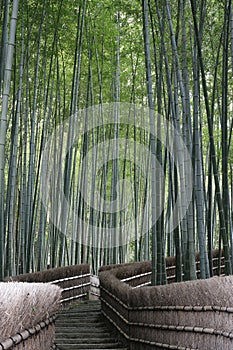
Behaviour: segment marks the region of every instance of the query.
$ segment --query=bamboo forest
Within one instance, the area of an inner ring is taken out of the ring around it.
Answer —
[[[152,260],[152,284],[166,284],[165,258],[176,256],[176,281],[197,279],[196,254],[200,255],[200,278],[204,279],[213,276],[212,256],[214,248],[224,253],[226,275],[232,274],[233,256],[233,9],[231,0],[112,0],[0,0],[0,92],[1,96],[0,123],[0,280],[8,276],[82,263],[90,264],[93,274],[97,274],[100,266],[138,261]]]

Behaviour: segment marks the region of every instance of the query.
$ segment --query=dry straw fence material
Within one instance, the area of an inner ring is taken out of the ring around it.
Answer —
[[[52,285],[40,283],[23,283],[12,282],[8,283],[0,283],[0,294],[1,298],[0,305],[0,350],[16,349],[19,350],[23,349],[30,350],[48,350],[52,345],[54,341],[55,329],[54,324],[56,312],[59,310],[60,306],[61,290],[59,287]]]
[[[128,263],[124,264],[109,265],[103,266],[99,269],[100,272],[117,268],[121,267],[125,269],[125,272],[122,272],[122,276],[121,280],[129,285],[134,288],[138,288],[146,286],[151,284],[151,261],[148,261],[141,264],[140,263],[137,269],[136,264],[134,264],[132,269],[132,264]],[[219,250],[213,250],[212,253],[213,275],[219,275],[223,276],[225,268],[224,261],[224,256],[222,256],[222,252],[219,257]],[[166,266],[167,284],[176,282],[176,257],[170,257],[166,259]],[[196,255],[196,266],[197,276],[199,279],[200,271],[200,261],[199,252]]]
[[[140,285],[144,276],[149,276],[150,263],[140,263],[128,264],[114,268],[102,268],[100,274],[101,299],[103,312],[105,316],[118,330],[130,349],[136,350],[159,349],[189,349],[210,350],[214,349],[221,350],[233,350],[233,276],[225,277],[214,277],[207,280],[201,280],[169,284],[164,286],[136,288],[135,282],[132,278],[134,274],[140,276],[136,281]]]
[[[55,330],[54,323],[56,313],[62,305],[63,307],[88,297],[90,286],[90,266],[85,264],[52,269],[40,272],[20,275],[6,278],[4,281],[9,283],[0,283],[0,293],[1,297],[0,308],[0,350],[16,349],[19,350],[48,350],[53,348]]]
[[[17,276],[9,277],[4,280],[5,282],[9,281],[28,282],[42,282],[47,283],[54,284],[62,288],[62,299],[61,301],[63,305],[68,304],[87,297],[90,289],[90,266],[87,264],[82,264],[80,265],[74,265],[65,267],[61,267],[33,273],[26,274],[22,274]]]

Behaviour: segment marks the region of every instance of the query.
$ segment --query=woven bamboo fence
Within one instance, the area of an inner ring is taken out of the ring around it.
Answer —
[[[60,267],[39,272],[17,275],[19,276],[8,277],[3,280],[6,282],[12,281],[25,282],[40,282],[52,284],[59,286],[62,290],[62,295],[61,300],[62,304],[67,306],[71,303],[79,301],[88,298],[90,287],[90,266],[87,264],[83,264],[79,265],[75,265],[64,267]]]
[[[110,270],[121,267],[125,267],[126,269],[125,276],[120,280],[135,288],[143,287],[151,284],[151,261],[147,261],[139,265],[138,273],[135,267],[131,269],[132,264],[131,263],[111,265],[102,266],[99,270],[99,272]],[[213,272],[213,276],[219,275],[224,276],[225,265],[224,264],[224,256],[220,255],[218,250],[213,250],[212,255]],[[166,268],[167,282],[168,284],[176,282],[176,261],[175,257],[170,257],[166,259]],[[199,278],[200,272],[200,258],[198,252],[196,255],[196,264],[197,278]]]
[[[59,287],[52,285],[40,283],[23,283],[12,282],[8,283],[0,283],[0,294],[1,298],[0,307],[0,350],[7,350],[11,349],[22,350],[47,350],[54,345],[55,329],[54,323],[57,311],[59,311],[60,307],[61,290]]]
[[[147,261],[142,263],[127,264],[111,268],[102,268],[100,274],[101,300],[103,313],[110,323],[115,326],[130,349],[136,350],[159,349],[173,349],[226,350],[233,350],[233,276],[223,277],[213,277],[207,280],[201,280],[169,284],[164,286],[137,288],[135,280],[140,285],[143,279],[145,283],[145,276],[149,279],[150,265]],[[132,279],[134,275],[140,276],[136,279]]]

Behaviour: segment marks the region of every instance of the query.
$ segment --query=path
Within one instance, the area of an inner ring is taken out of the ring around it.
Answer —
[[[119,349],[126,350],[116,339],[112,331],[110,331],[101,313],[101,305],[100,301],[88,301],[71,307],[70,309],[60,312],[55,323],[56,327],[56,335],[55,342],[57,350],[104,349]]]

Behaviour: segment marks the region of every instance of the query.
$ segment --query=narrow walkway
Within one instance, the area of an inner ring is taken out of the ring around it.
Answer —
[[[60,350],[93,349],[119,349],[126,350],[116,339],[113,333],[109,330],[101,313],[101,305],[99,301],[88,301],[77,305],[67,310],[62,311],[58,316],[55,323],[56,329],[56,337],[55,339],[56,349]]]

